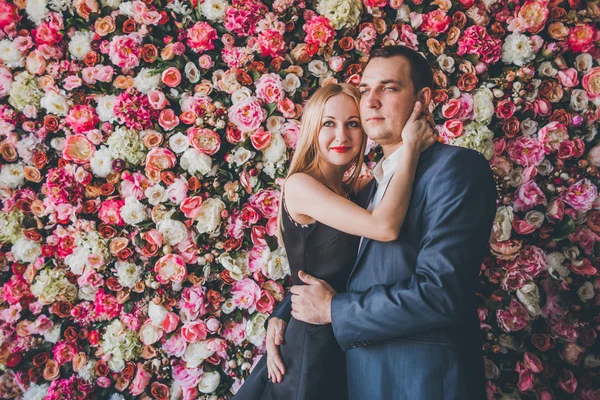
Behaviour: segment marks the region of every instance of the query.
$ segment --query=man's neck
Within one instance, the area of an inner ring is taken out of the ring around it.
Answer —
[[[401,142],[393,144],[389,144],[383,145],[382,144],[383,158],[386,159],[398,149],[402,146],[403,142]]]

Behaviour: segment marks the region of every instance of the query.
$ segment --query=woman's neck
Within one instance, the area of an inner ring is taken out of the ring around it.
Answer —
[[[321,162],[315,172],[315,178],[323,184],[339,194],[344,194],[343,183],[343,179],[345,171],[345,168]]]

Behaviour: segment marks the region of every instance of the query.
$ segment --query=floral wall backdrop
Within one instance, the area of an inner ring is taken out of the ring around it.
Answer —
[[[373,46],[401,44],[423,51],[435,69],[434,113],[442,142],[482,151],[495,171],[499,200],[489,255],[482,264],[479,308],[490,399],[600,399],[600,315],[600,200],[598,196],[600,149],[597,133],[600,101],[600,2],[596,0],[458,1],[388,0],[230,0],[134,0],[0,0],[0,397],[36,399],[230,398],[264,348],[264,321],[284,295],[290,268],[274,237],[279,185],[297,140],[303,101],[318,87],[334,81],[357,83]],[[372,167],[378,156],[375,148],[368,158]]]

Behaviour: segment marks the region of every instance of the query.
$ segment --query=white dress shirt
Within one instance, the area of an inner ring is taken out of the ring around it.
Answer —
[[[380,160],[373,170],[373,174],[378,186],[376,191],[371,201],[368,206],[368,210],[371,211],[378,205],[383,197],[388,185],[396,170],[401,156],[401,146],[393,152],[390,156],[385,159]],[[361,239],[359,249],[362,244],[363,237]]]

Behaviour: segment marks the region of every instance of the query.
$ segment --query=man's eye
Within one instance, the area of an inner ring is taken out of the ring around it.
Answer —
[[[383,90],[390,91],[396,91],[396,88],[392,87],[387,87]]]

